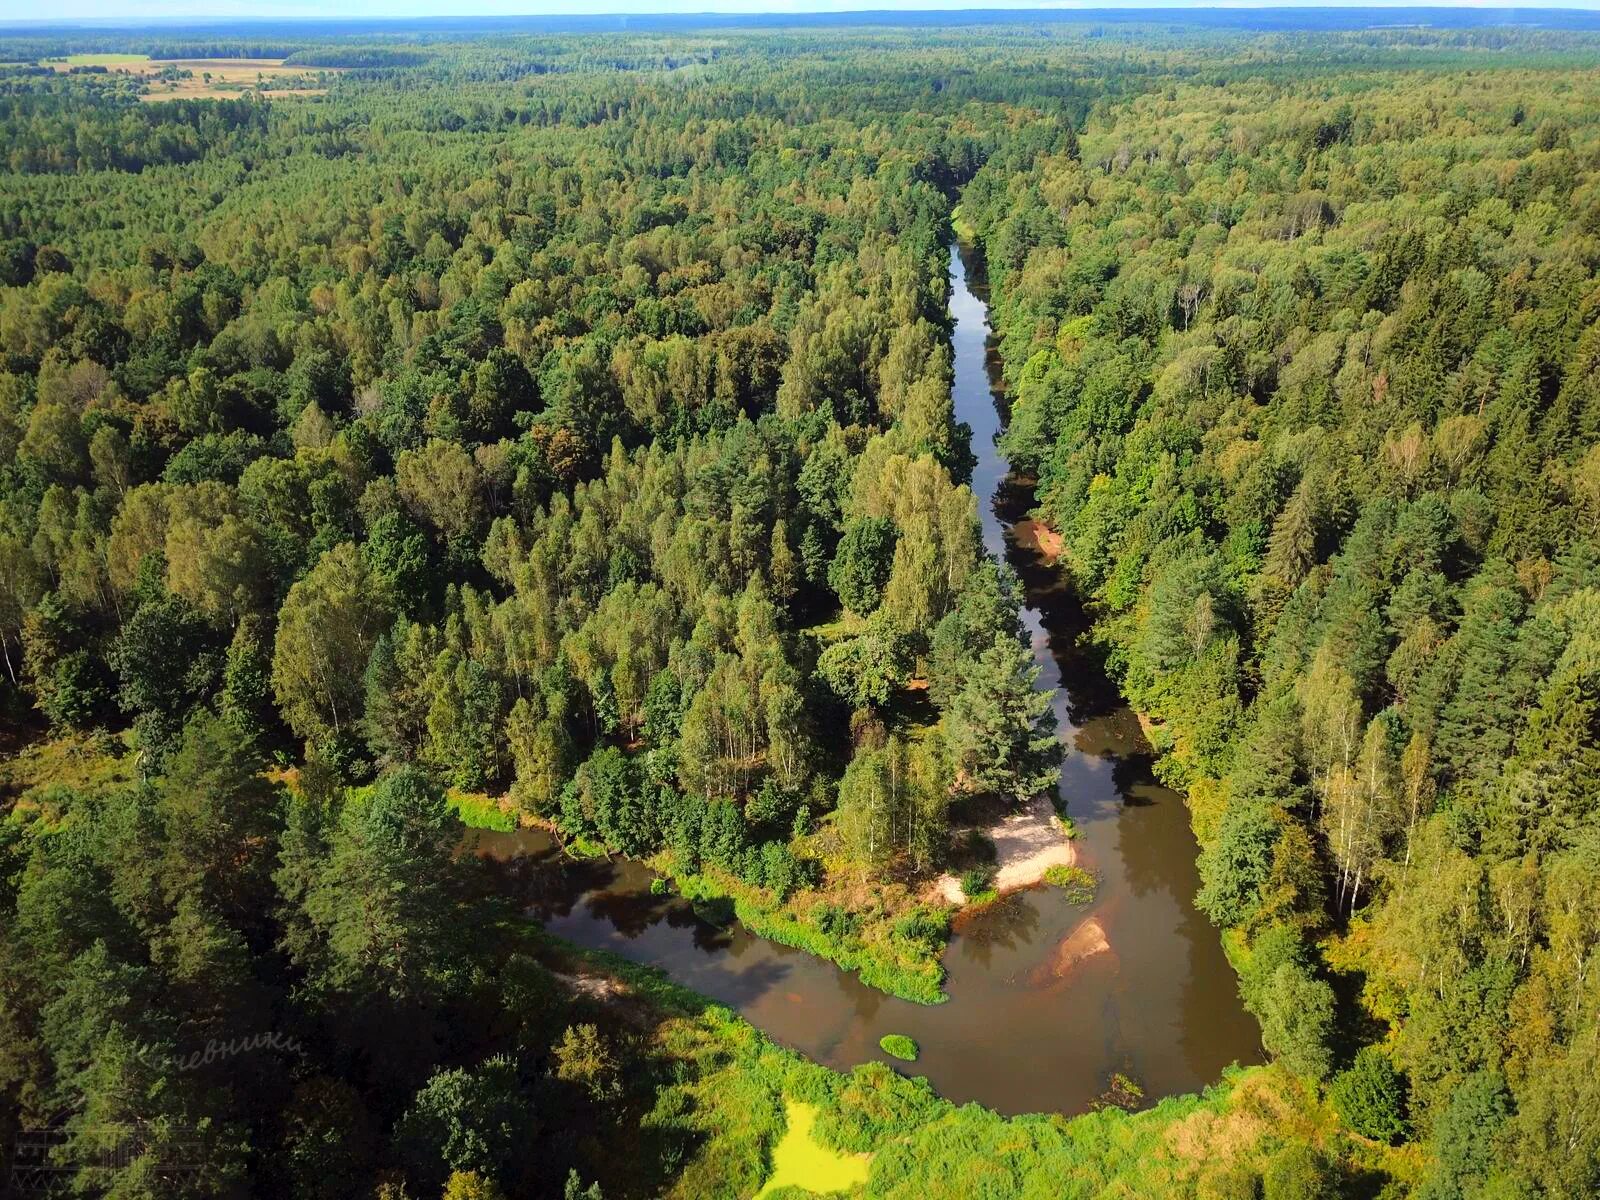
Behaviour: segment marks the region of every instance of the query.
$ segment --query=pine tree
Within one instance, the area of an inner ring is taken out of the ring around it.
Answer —
[[[1059,780],[1061,752],[1051,694],[1035,688],[1039,670],[1019,641],[1001,634],[973,664],[966,682],[947,713],[948,739],[954,764],[968,788],[1023,800],[1052,789]]]
[[[1298,584],[1316,563],[1320,513],[1314,486],[1309,479],[1302,481],[1274,525],[1263,571],[1291,586]]]

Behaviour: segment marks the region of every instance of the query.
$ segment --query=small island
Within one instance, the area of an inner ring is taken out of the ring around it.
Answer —
[[[891,1057],[908,1062],[915,1062],[919,1056],[919,1045],[910,1037],[899,1034],[889,1034],[882,1037],[879,1042],[880,1048]]]

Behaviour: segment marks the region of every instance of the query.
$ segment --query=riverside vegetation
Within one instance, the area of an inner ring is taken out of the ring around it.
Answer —
[[[0,852],[0,1137],[50,1124],[77,1193],[116,1196],[740,1196],[762,1189],[789,1112],[815,1118],[791,1153],[867,1154],[864,1195],[1587,1196],[1599,1188],[1600,668],[1600,113],[1589,34],[1393,30],[1358,34],[1106,29],[1051,27],[422,38],[402,43],[286,29],[267,38],[8,35],[0,96],[0,641],[6,721]],[[652,858],[690,899],[729,900],[751,929],[837,960],[887,992],[937,1003],[948,910],[927,887],[951,862],[951,809],[970,795],[1023,802],[1054,785],[1055,735],[1017,624],[1017,581],[982,554],[965,431],[952,420],[945,263],[953,216],[986,257],[1012,414],[1005,451],[1038,487],[1109,664],[1155,727],[1163,774],[1190,793],[1204,890],[1276,1062],[1149,1108],[1115,1080],[1098,1112],[1012,1119],[946,1102],[881,1063],[834,1075],[645,971],[566,947],[515,920],[460,845],[463,823],[548,822],[574,849]],[[123,77],[25,64],[88,50],[341,68],[320,97],[140,103]],[[272,1034],[293,1047],[177,1070],[197,1046]]]

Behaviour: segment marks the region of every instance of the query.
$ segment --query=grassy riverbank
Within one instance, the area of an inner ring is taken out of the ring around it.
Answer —
[[[829,1071],[781,1047],[734,1014],[673,983],[660,972],[603,952],[578,949],[533,929],[540,956],[564,972],[600,973],[613,977],[624,990],[609,1003],[649,1014],[648,1052],[670,1065],[671,1082],[660,1088],[646,1122],[655,1132],[695,1139],[675,1186],[666,1194],[674,1200],[753,1197],[771,1182],[786,1182],[777,1153],[796,1105],[809,1105],[808,1152],[837,1163],[843,1156],[871,1154],[857,1196],[927,1200],[981,1195],[999,1200],[1032,1196],[1217,1198],[1260,1195],[1264,1177],[1279,1183],[1295,1172],[1327,1189],[1303,1194],[1339,1194],[1330,1189],[1360,1186],[1361,1195],[1378,1195],[1387,1180],[1409,1182],[1419,1169],[1417,1157],[1350,1136],[1327,1106],[1280,1067],[1235,1068],[1202,1094],[1170,1098],[1139,1114],[1108,1107],[1075,1117],[1042,1114],[1008,1119],[974,1104],[957,1106],[937,1096],[924,1079],[904,1077],[881,1062],[861,1066],[846,1075]]]
[[[675,874],[670,855],[662,855],[653,864],[671,874],[681,894],[692,901],[729,903],[732,914],[754,934],[829,960],[854,973],[869,987],[921,1004],[941,1004],[948,998],[942,988],[945,972],[940,960],[949,931],[949,912],[918,903],[906,887],[891,883],[865,888],[837,878],[780,902],[767,890],[743,882],[721,871]]]
[[[466,793],[452,789],[446,793],[446,801],[466,827],[501,832],[512,832],[517,826],[517,816],[497,798],[481,793]]]

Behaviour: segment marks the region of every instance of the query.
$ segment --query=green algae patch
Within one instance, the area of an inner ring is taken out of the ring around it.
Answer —
[[[786,1103],[787,1124],[785,1132],[773,1151],[773,1172],[755,1198],[760,1200],[785,1188],[796,1187],[815,1193],[844,1192],[863,1184],[868,1179],[870,1155],[845,1153],[824,1147],[812,1136],[819,1109],[813,1104],[788,1099]]]

